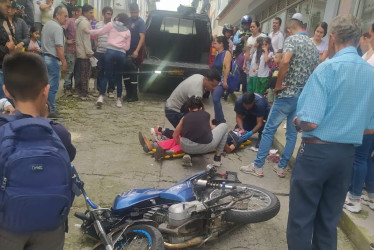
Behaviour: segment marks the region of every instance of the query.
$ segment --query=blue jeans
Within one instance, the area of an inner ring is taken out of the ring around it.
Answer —
[[[342,212],[343,205],[349,185],[354,155],[354,146],[351,144],[306,144],[302,143],[293,168],[290,183],[290,191],[289,212],[287,230],[287,241],[289,250],[310,250],[314,249],[333,250],[337,250],[337,225]]]
[[[44,56],[44,60],[46,64],[48,72],[48,79],[50,86],[50,88],[48,96],[48,100],[50,107],[50,113],[55,113],[56,109],[55,98],[58,91],[59,86],[60,74],[61,76],[59,61],[55,58]]]
[[[165,115],[166,117],[173,126],[175,128],[176,128],[180,121],[184,115],[184,114],[173,110],[168,108],[165,105]]]
[[[293,128],[292,121],[296,115],[296,111],[299,94],[296,95],[296,96],[288,98],[276,98],[272,107],[269,114],[265,127],[262,133],[262,137],[254,164],[257,167],[262,167],[265,163],[266,158],[272,145],[273,139],[277,129],[284,119],[287,118],[286,144],[280,160],[278,164],[279,167],[284,168],[287,166],[290,159],[293,153],[295,147],[297,136],[297,131]]]
[[[374,164],[371,155],[374,149],[374,134],[368,134],[364,135],[362,145],[355,149],[355,157],[353,165],[352,173],[351,184],[349,188],[349,192],[354,196],[359,199],[362,194],[362,189],[365,182],[368,193],[374,194]]]
[[[214,106],[215,118],[218,121],[222,123],[226,122],[224,118],[223,109],[222,111],[221,99],[225,90],[222,85],[218,85],[212,92],[212,97]]]
[[[5,98],[6,97],[3,90],[4,81],[3,76],[3,71],[4,70],[0,69],[0,99],[3,98]]]
[[[107,84],[111,79],[113,75],[114,84],[117,86],[117,98],[120,98],[122,95],[122,77],[123,71],[126,61],[126,54],[122,52],[110,49],[107,49],[107,50],[104,57],[104,73],[101,79],[100,80],[100,95],[104,95],[107,87]]]

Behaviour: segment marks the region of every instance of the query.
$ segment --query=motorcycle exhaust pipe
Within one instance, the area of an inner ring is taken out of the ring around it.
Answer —
[[[204,239],[201,237],[196,237],[192,239],[182,243],[175,243],[175,244],[164,242],[164,245],[166,248],[173,249],[185,248],[197,245],[203,243]]]

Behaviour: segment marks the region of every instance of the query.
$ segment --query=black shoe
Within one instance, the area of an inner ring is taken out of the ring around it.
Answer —
[[[259,134],[258,137],[255,147],[255,148],[259,148],[260,143],[262,138],[262,134]]]
[[[138,101],[138,97],[136,96],[132,96],[132,97],[127,99],[127,102],[134,102]]]

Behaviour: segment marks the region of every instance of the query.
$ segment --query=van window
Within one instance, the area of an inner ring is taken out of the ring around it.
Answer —
[[[193,20],[176,18],[174,17],[165,17],[162,24],[160,28],[160,31],[162,31],[174,34],[191,35],[196,34],[196,29],[195,24]]]

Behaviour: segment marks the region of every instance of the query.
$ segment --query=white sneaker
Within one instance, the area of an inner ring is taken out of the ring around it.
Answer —
[[[104,100],[104,97],[101,95],[100,95],[97,100],[96,104],[98,108],[101,108]]]
[[[370,198],[366,195],[362,195],[361,198],[361,202],[364,206],[365,205],[369,206],[370,209],[374,210],[374,200],[372,199],[368,199]]]
[[[281,168],[277,165],[276,164],[273,168],[273,171],[279,176],[277,177],[284,178],[285,178],[285,168]]]
[[[360,213],[362,209],[361,202],[361,200],[360,199],[356,200],[352,200],[350,199],[348,193],[343,207],[349,211],[353,213]]]
[[[120,99],[119,101],[117,98],[116,103],[116,107],[122,108],[120,107],[122,107],[122,103]]]
[[[114,93],[113,92],[109,92],[108,96],[110,97],[108,98],[114,98]]]
[[[251,163],[251,164],[243,166],[240,167],[240,171],[244,172],[245,173],[251,174],[258,177],[263,177],[264,175],[263,171],[263,167],[259,168],[254,165],[254,163]]]
[[[192,167],[192,165],[191,156],[187,154],[185,154],[182,159],[182,165],[185,167]]]

